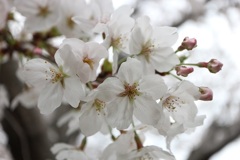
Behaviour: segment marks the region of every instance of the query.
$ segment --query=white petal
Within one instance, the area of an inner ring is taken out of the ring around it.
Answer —
[[[31,88],[28,90],[24,91],[18,95],[14,98],[11,104],[11,108],[14,109],[15,109],[15,108],[19,102],[24,106],[22,107],[31,108],[37,106],[37,104],[40,92],[38,89],[39,88]]]
[[[150,62],[154,67],[157,71],[161,72],[165,72],[170,70],[178,64],[180,63],[180,62],[177,56],[174,52],[172,48],[155,48],[155,49],[151,55],[149,60]]]
[[[157,44],[161,47],[169,47],[171,46],[177,41],[178,37],[177,28],[164,26],[165,27],[157,27],[153,28],[153,37],[152,37],[155,44]]]
[[[41,113],[44,114],[48,114],[52,113],[55,109],[59,107],[62,101],[63,93],[63,89],[60,83],[52,84],[50,83],[41,91],[40,96],[38,100],[38,108],[39,108]]]
[[[82,50],[84,43],[84,42],[76,38],[66,38],[61,45],[60,47],[61,49],[61,46],[66,45],[66,44],[70,45],[74,52],[75,51]]]
[[[94,134],[99,131],[100,131],[103,121],[102,120],[101,113],[97,112],[95,107],[91,105],[94,103],[92,102],[88,102],[82,106],[82,110],[81,111],[82,113],[79,118],[79,125],[82,133],[86,136],[90,136]]]
[[[144,41],[145,41],[144,37],[139,27],[135,27],[132,32],[130,41],[129,42],[129,49],[130,53],[128,53],[132,55],[136,55],[140,53],[141,53],[143,45],[144,45]]]
[[[119,71],[117,75],[117,76],[122,82],[126,82],[130,84],[131,85],[136,82],[141,78],[143,74],[142,70],[142,66],[141,62],[134,58],[128,58],[127,61],[121,64]]]
[[[85,96],[85,91],[84,93],[83,85],[79,79],[78,77],[68,77],[70,78],[65,78],[64,81],[64,96],[66,100],[72,107],[77,108],[81,99]]]
[[[107,122],[113,127],[115,127],[120,130],[128,128],[132,121],[133,111],[133,107],[129,101],[127,97],[119,97],[106,106],[107,108]]]
[[[57,68],[50,63],[45,60],[38,58],[30,60],[24,65],[24,66],[22,70],[19,71],[25,81],[29,84],[35,86],[39,88],[43,88],[51,79],[52,73],[50,72],[50,68],[57,70],[58,70]]]
[[[101,99],[106,102],[112,101],[113,100],[118,97],[118,95],[124,91],[124,87],[122,83],[118,78],[114,77],[110,77],[106,79],[105,80],[102,84],[99,85],[98,89],[101,94]]]
[[[196,100],[198,100],[201,94],[200,93],[198,87],[195,86],[192,82],[185,80],[181,81],[178,85],[179,86],[175,92],[175,93],[180,95],[184,92],[188,93],[192,97]]]
[[[125,5],[123,6],[122,6],[115,10],[115,12],[113,12],[112,17],[113,18],[115,19],[122,16],[123,15],[130,16],[133,12],[134,10],[131,6]]]
[[[140,88],[140,92],[143,92],[148,94],[153,97],[154,100],[156,100],[160,98],[165,94],[167,90],[167,86],[166,85],[161,77],[162,76],[156,75],[146,75],[148,76],[144,76],[139,83]]]
[[[76,75],[76,71],[77,72],[75,68],[76,68],[76,62],[77,64],[76,57],[75,58],[74,54],[70,45],[66,44],[67,45],[61,45],[59,49],[56,52],[54,56],[56,62],[58,66],[62,66],[65,73],[72,73],[72,75]]]
[[[138,28],[139,26],[141,30],[141,34],[144,35],[144,44],[146,44],[152,37],[153,31],[152,27],[150,23],[150,18],[147,16],[143,16],[141,17],[140,17],[136,20],[137,22],[136,21]]]
[[[158,106],[155,100],[153,100],[150,96],[146,96],[145,95],[141,96],[137,96],[135,100],[134,101],[134,116],[138,119],[143,123],[151,125],[156,125],[160,117],[160,113],[158,109],[157,108]]]

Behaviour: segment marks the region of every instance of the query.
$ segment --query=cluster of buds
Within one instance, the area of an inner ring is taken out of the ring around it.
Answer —
[[[219,61],[216,59],[212,59],[208,62],[199,62],[198,65],[200,67],[207,68],[211,73],[215,73],[219,72],[222,68],[223,64]]]

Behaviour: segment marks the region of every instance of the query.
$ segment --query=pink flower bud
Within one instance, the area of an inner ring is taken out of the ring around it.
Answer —
[[[189,76],[187,75],[191,73],[195,70],[191,67],[182,66],[178,66],[175,68],[177,75],[181,75],[181,76],[185,77]]]
[[[219,61],[217,59],[213,59],[209,61],[207,67],[211,73],[215,73],[219,72],[222,68],[223,64]]]
[[[197,46],[197,40],[194,38],[185,37],[181,45],[180,47],[179,45],[178,51],[181,51],[185,49],[190,50],[191,50]]]
[[[211,89],[207,87],[199,87],[199,92],[200,90],[201,95],[199,99],[205,101],[211,101],[213,98],[213,93]]]

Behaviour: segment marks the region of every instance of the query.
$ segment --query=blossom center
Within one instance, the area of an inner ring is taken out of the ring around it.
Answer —
[[[121,37],[120,37],[113,39],[112,37],[111,44],[114,48],[119,48],[117,47],[121,45]]]
[[[149,62],[150,56],[154,47],[154,44],[152,44],[149,42],[143,46],[141,51],[139,55],[140,55],[144,56],[147,61],[148,62]]]
[[[179,108],[184,104],[186,103],[178,97],[174,96],[170,96],[164,100],[163,103],[163,107],[165,108],[170,112],[171,112],[175,111],[177,107]]]
[[[134,83],[131,85],[130,86],[127,82],[125,85],[124,83],[124,87],[125,91],[124,91],[117,96],[123,97],[127,96],[131,102],[132,101],[136,98],[135,97],[140,95],[140,93],[138,87],[139,86],[138,83]]]
[[[39,6],[38,9],[39,13],[38,11],[38,16],[43,17],[43,18],[47,17],[50,12],[48,6]]]
[[[94,104],[94,106],[96,110],[98,113],[102,111],[101,110],[105,107],[105,102],[98,99],[95,99]]]
[[[88,64],[93,71],[94,67],[94,65],[93,67],[94,61],[86,56],[86,57],[83,58],[83,62]]]
[[[67,75],[63,73],[62,69],[60,67],[58,71],[57,70],[53,68],[49,68],[49,71],[46,70],[45,73],[46,73],[46,80],[50,80],[52,84],[59,82],[59,80],[63,87],[64,85],[64,79]],[[47,74],[50,70],[50,77],[49,74]]]

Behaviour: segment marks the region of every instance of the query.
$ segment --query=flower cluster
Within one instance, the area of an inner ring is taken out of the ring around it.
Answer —
[[[186,37],[175,52],[172,47],[178,38],[177,29],[173,27],[159,26],[153,26],[148,16],[143,16],[136,19],[132,18],[133,8],[124,6],[114,10],[111,0],[92,0],[88,3],[84,0],[63,1],[53,0],[16,0],[12,5],[16,6],[16,11],[20,13],[26,18],[23,32],[31,33],[33,43],[26,45],[26,39],[21,50],[15,46],[19,41],[14,42],[12,48],[16,47],[16,51],[29,58],[19,70],[18,74],[27,85],[28,89],[22,96],[17,96],[13,102],[13,107],[19,102],[29,101],[29,96],[38,95],[37,105],[41,113],[49,114],[55,111],[64,101],[74,108],[58,121],[61,126],[64,122],[69,124],[69,135],[78,129],[85,137],[80,146],[75,146],[59,143],[51,148],[57,159],[88,159],[88,155],[84,152],[87,137],[100,132],[111,135],[113,142],[107,146],[99,158],[103,160],[148,159],[175,159],[170,151],[165,151],[158,146],[144,146],[144,139],[138,135],[144,134],[140,126],[150,126],[156,129],[160,135],[166,137],[168,149],[171,141],[176,135],[187,131],[203,124],[205,115],[198,115],[198,109],[194,101],[201,100],[207,101],[212,100],[213,92],[207,87],[199,87],[187,80],[182,79],[194,71],[193,67],[188,66],[208,68],[211,73],[216,73],[221,70],[223,64],[214,58],[208,62],[185,63],[186,58],[178,54],[180,51],[196,49],[197,43],[196,39]],[[51,45],[50,40],[63,34],[65,38],[58,48]],[[174,86],[167,86],[165,76],[171,76],[178,81]],[[116,129],[119,133],[113,133],[112,129]],[[30,106],[36,104],[32,101]],[[27,107],[30,103],[24,103]],[[112,62],[108,61],[112,58]]]

